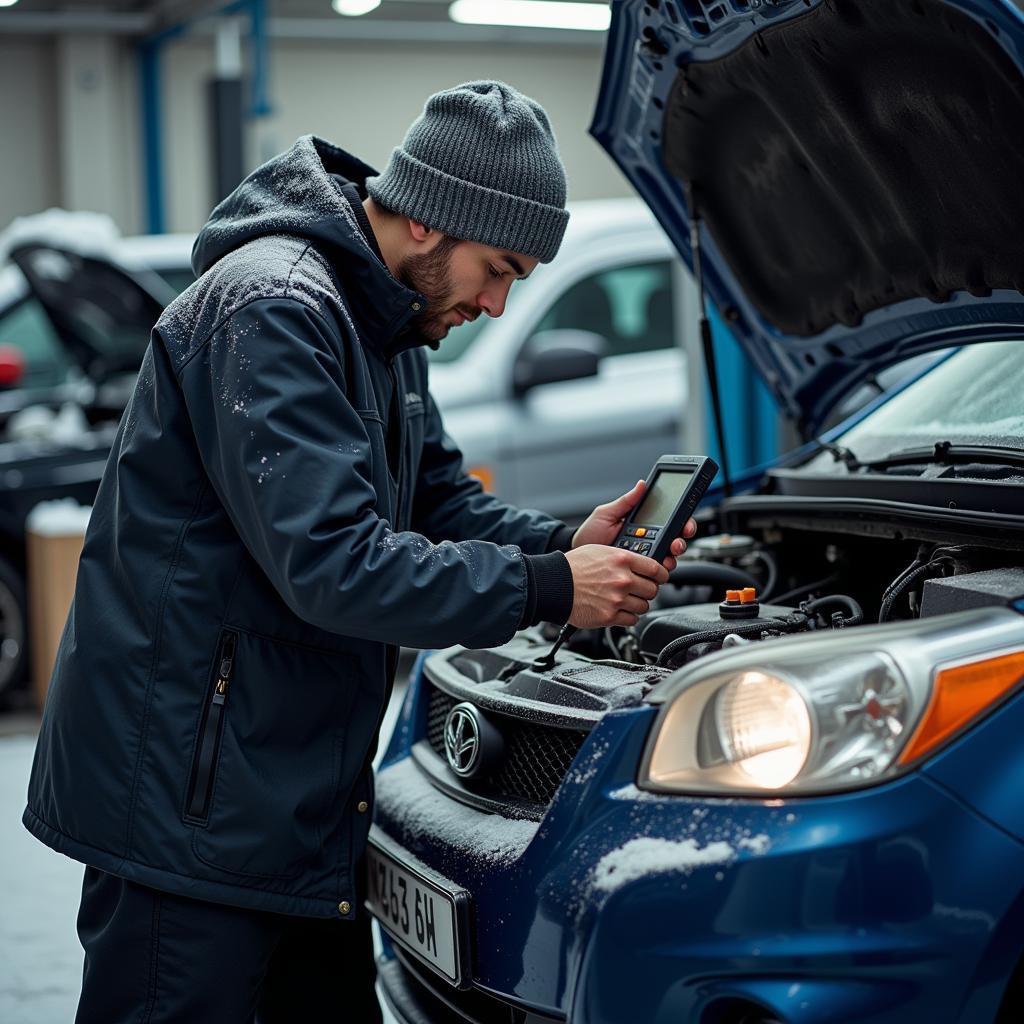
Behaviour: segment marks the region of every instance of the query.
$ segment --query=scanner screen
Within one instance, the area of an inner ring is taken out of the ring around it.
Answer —
[[[636,523],[647,526],[662,527],[666,525],[694,475],[693,471],[663,471],[657,473],[640,506],[632,519]]]

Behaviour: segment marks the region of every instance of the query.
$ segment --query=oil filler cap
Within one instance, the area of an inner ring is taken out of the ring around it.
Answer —
[[[725,600],[719,604],[720,615],[722,619],[752,619],[760,616],[760,607],[755,588],[745,588],[741,590],[727,590]]]

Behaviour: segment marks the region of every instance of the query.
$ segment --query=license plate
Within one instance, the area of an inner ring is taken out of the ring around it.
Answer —
[[[457,988],[467,986],[469,977],[468,952],[468,925],[469,893],[416,862],[374,825],[367,850],[368,891],[367,908],[390,937]]]

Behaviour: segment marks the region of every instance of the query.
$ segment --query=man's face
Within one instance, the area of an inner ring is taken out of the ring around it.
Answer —
[[[427,299],[427,310],[413,320],[416,327],[427,340],[438,341],[445,337],[451,328],[484,314],[497,318],[503,313],[512,282],[529,275],[538,262],[535,258],[470,241],[462,241],[438,234],[438,240],[430,251],[406,256],[399,267],[398,276],[403,284],[421,293]]]

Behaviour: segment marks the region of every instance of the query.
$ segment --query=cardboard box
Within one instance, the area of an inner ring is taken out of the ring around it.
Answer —
[[[60,640],[74,593],[78,566],[91,507],[80,506],[71,499],[41,503],[33,508],[26,521],[27,585],[32,692],[36,706],[42,711]]]

